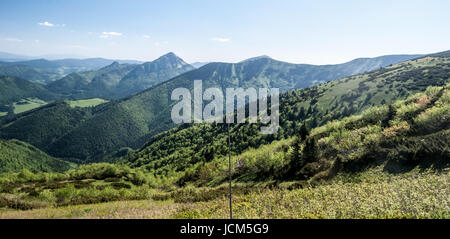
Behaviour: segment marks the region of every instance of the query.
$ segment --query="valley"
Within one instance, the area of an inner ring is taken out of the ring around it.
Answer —
[[[385,57],[360,59],[339,65],[318,66],[293,64],[277,61],[267,57],[253,59],[236,64],[222,63],[211,63],[160,83],[148,89],[136,94],[93,109],[93,114],[69,130],[65,130],[50,136],[54,139],[51,145],[47,145],[45,151],[56,157],[73,157],[86,161],[99,161],[105,153],[125,147],[136,149],[144,145],[151,137],[170,129],[174,127],[170,115],[171,108],[174,104],[170,98],[170,94],[173,89],[182,87],[193,90],[192,80],[203,79],[204,88],[218,87],[220,89],[228,88],[247,87],[261,88],[265,87],[274,88],[280,88],[280,92],[285,92],[292,89],[302,88],[317,84],[314,79],[319,76],[325,82],[356,73],[376,69],[381,66],[394,62],[417,57],[417,55],[403,56],[394,55]],[[9,125],[0,131],[8,132],[6,137],[17,138],[38,146],[43,142],[30,141],[26,134],[21,136],[11,133],[16,125],[22,125],[23,119],[19,117],[7,121]],[[168,53],[155,61],[170,62],[169,66],[183,65],[183,61],[172,53]],[[40,109],[26,116],[28,125],[36,125],[36,129],[43,130],[40,124]],[[100,72],[111,68],[121,67],[118,63],[100,70]],[[146,63],[132,72],[139,72],[146,67]],[[55,83],[67,81],[72,83],[77,82],[65,78]],[[59,117],[72,117],[72,112]],[[27,133],[33,135],[38,133],[32,130]],[[153,63],[147,66],[151,68]],[[43,108],[46,112],[49,108]],[[82,82],[86,80],[79,78]]]
[[[113,63],[97,70],[72,73],[47,85],[43,85],[12,76],[0,78],[6,87],[1,98],[7,109],[0,122],[0,218],[226,218],[228,213],[227,194],[228,167],[227,126],[223,124],[189,124],[175,125],[170,119],[170,110],[176,102],[170,100],[170,91],[183,86],[193,94],[194,79],[203,79],[203,88],[254,87],[280,87],[280,127],[275,135],[260,134],[261,124],[230,124],[234,216],[241,218],[449,218],[450,154],[448,143],[450,139],[450,55],[449,51],[411,58],[367,58],[340,65],[316,66],[285,63],[264,56],[237,63],[210,63],[195,69],[170,52],[154,61],[140,65]],[[112,97],[115,89],[126,89],[124,95]]]

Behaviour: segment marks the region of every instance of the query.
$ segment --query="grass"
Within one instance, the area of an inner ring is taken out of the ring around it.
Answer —
[[[174,214],[181,210],[181,205],[173,203],[169,201],[162,202],[158,202],[146,200],[141,200],[137,201],[124,201],[110,202],[98,204],[69,206],[56,208],[50,208],[26,211],[21,211],[6,209],[0,209],[0,218],[49,218],[47,219],[56,218],[85,218],[108,219],[135,219],[158,218],[162,219]]]
[[[295,182],[283,183],[273,188],[265,187],[250,191],[237,192],[233,202],[234,214],[236,218],[446,218],[450,218],[450,171],[446,171],[438,173],[430,171],[422,172],[417,168],[410,172],[396,175],[384,173],[381,166],[362,173],[349,175],[341,174],[330,182],[319,185],[309,185],[295,190]],[[170,197],[159,200],[117,201],[97,204],[42,208],[24,211],[9,209],[0,209],[0,218],[181,218],[227,218],[228,213],[227,198],[223,195],[214,199],[207,199],[194,203],[186,201],[182,202]],[[205,194],[204,190],[197,189],[199,193]],[[209,189],[213,193],[218,190]],[[175,196],[181,194],[171,194]]]
[[[42,106],[47,104],[48,103],[44,101],[36,98],[26,98],[14,103],[13,104],[14,109],[14,113],[17,114],[25,112]]]
[[[90,99],[85,99],[81,100],[69,101],[69,105],[73,108],[78,107],[83,107],[81,108],[88,107],[93,107],[107,102],[109,101],[99,98],[94,98]]]

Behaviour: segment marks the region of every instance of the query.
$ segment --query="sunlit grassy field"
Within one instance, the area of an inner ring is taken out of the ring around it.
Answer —
[[[99,98],[94,98],[90,99],[85,99],[81,100],[69,101],[70,106],[73,107],[93,107],[107,102],[109,101]]]
[[[261,187],[244,193],[237,191],[233,203],[235,218],[446,218],[450,218],[450,172],[419,172],[419,168],[404,174],[393,175],[381,172],[381,167],[362,173],[351,176],[341,175],[329,182],[317,185],[308,185],[302,188],[296,188],[296,182],[278,184],[275,188]],[[197,189],[191,188],[167,197],[158,197],[157,193],[147,200],[122,201],[59,207],[50,207],[25,211],[9,209],[0,209],[0,218],[227,218],[228,210],[227,198],[224,194],[212,199],[196,200],[199,194],[205,194],[217,192],[211,189]]]
[[[23,99],[18,102],[15,102],[13,105],[14,109],[14,113],[17,114],[25,112],[42,106],[47,104],[48,103],[39,99],[33,98],[26,98],[28,99]]]

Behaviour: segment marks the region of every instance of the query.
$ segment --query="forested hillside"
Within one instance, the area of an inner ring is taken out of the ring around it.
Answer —
[[[255,149],[249,149],[232,157],[233,199],[234,214],[236,218],[405,218],[448,218],[448,207],[446,200],[448,194],[450,153],[448,145],[450,138],[450,83],[443,87],[429,87],[424,91],[392,104],[368,108],[362,113],[331,122],[311,130],[303,126],[293,137],[273,142]],[[222,201],[229,189],[223,183],[228,179],[227,156],[208,153],[208,158],[187,158],[182,162],[175,154],[167,161],[156,161],[139,168],[131,168],[125,165],[113,164],[97,164],[85,165],[61,174],[51,173],[32,173],[26,170],[16,173],[0,174],[0,206],[9,208],[0,215],[7,218],[40,217],[71,217],[102,218],[106,217],[161,218],[225,218],[229,210]],[[150,157],[151,153],[141,150],[140,159]]]
[[[36,84],[20,78],[9,76],[0,76],[0,107],[4,107],[5,105],[10,104],[21,99],[30,97],[34,97],[39,98],[43,100],[53,100],[57,98],[56,94],[49,91],[43,86],[39,84]]]
[[[288,92],[281,95],[280,108],[280,129],[278,134],[265,136],[260,134],[260,124],[239,124],[231,126],[233,197],[234,212],[237,218],[350,218],[447,218],[448,170],[450,166],[450,111],[449,54],[445,53],[406,62],[364,74],[341,79],[317,86]],[[110,163],[83,165],[61,173],[43,173],[70,169],[74,165],[50,156],[28,144],[15,140],[0,140],[0,167],[8,173],[0,174],[0,206],[9,208],[0,217],[105,217],[101,210],[116,211],[119,217],[216,218],[225,218],[228,209],[222,202],[229,189],[223,184],[228,180],[227,133],[225,124],[186,124],[152,137],[140,150],[134,152],[127,148],[104,151]],[[35,133],[19,137],[29,137],[39,143],[51,153],[63,132],[78,130],[81,125],[126,101],[106,103],[94,101],[63,101],[47,105],[41,108],[3,119],[1,132],[12,135],[28,131]],[[132,128],[127,128],[122,131],[111,131],[111,139],[128,134]],[[55,126],[48,132],[46,123]],[[136,207],[140,207],[137,213],[130,214]],[[35,129],[29,125],[43,125]],[[81,140],[74,145],[85,143]],[[97,107],[88,107],[100,103]]]
[[[92,71],[72,73],[61,79],[51,83],[47,86],[50,90],[61,94],[66,98],[78,99],[99,97],[109,99],[118,99],[126,97],[168,80],[176,76],[193,69],[195,69],[173,53],[169,53],[153,61],[140,64],[121,64],[115,62],[98,70]]]
[[[69,131],[61,131],[57,137],[53,137],[51,142],[30,141],[29,134],[35,134],[30,125],[30,132],[19,132],[10,129],[21,120],[5,125],[0,132],[6,131],[9,138],[18,138],[37,145],[46,145],[45,150],[55,157],[74,157],[84,160],[97,160],[105,154],[123,147],[139,148],[143,145],[153,136],[174,127],[170,115],[171,106],[175,103],[170,100],[170,94],[173,89],[181,87],[192,89],[194,79],[203,79],[203,88],[218,86],[223,88],[230,87],[280,87],[283,91],[293,87],[301,87],[314,83],[301,81],[305,76],[304,65],[296,65],[280,62],[267,58],[262,58],[237,64],[217,63],[211,63],[199,69],[188,72],[126,99],[111,103],[94,110],[95,114],[87,120],[81,122]],[[410,61],[365,74],[347,78],[318,87],[314,87],[304,90],[288,92],[281,97],[281,118],[282,126],[278,135],[267,138],[256,134],[256,128],[243,137],[248,138],[247,146],[237,146],[239,150],[249,147],[255,147],[292,134],[300,122],[307,121],[312,126],[319,125],[328,120],[343,117],[360,111],[372,105],[384,104],[383,99],[387,102],[407,96],[411,93],[422,90],[431,85],[442,85],[448,70],[447,66],[448,58],[444,57],[429,57]],[[413,75],[418,80],[408,79],[409,75]],[[312,75],[325,80],[329,78],[320,78],[317,72]],[[40,122],[38,117],[33,123]],[[28,118],[35,118],[33,113]]]
[[[47,152],[49,148],[58,138],[74,129],[84,121],[92,116],[92,108],[71,107],[69,102],[65,101],[59,101],[44,106],[40,108],[22,113],[23,114],[13,115],[1,119],[0,136],[5,139],[18,139],[29,143]]]
[[[320,126],[333,120],[360,113],[372,106],[382,106],[386,107],[399,99],[404,99],[417,92],[423,91],[430,86],[444,86],[449,82],[450,60],[448,53],[438,58],[427,57],[416,60],[406,62],[366,74],[346,78],[316,87],[288,92],[282,95],[280,101],[280,129],[277,135],[261,135],[259,130],[261,125],[253,124],[244,124],[232,125],[232,151],[238,154],[252,148],[258,148],[275,140],[282,140],[299,134],[302,124],[309,128]],[[133,167],[144,167],[150,170],[155,170],[156,174],[167,175],[176,172],[182,172],[196,163],[201,163],[226,155],[226,149],[227,129],[225,124],[204,124],[190,126],[184,125],[153,137],[139,152],[130,156],[128,160]],[[380,119],[374,117],[375,122]]]
[[[52,73],[47,72],[44,70],[24,65],[3,65],[5,66],[0,66],[0,75],[15,77],[23,79],[30,81],[34,83],[38,83],[43,84],[47,83],[52,80],[56,80],[59,79],[60,75],[56,75]]]
[[[360,114],[329,122],[310,131],[307,126],[303,125],[289,137],[276,140],[267,145],[258,145],[262,140],[254,137],[251,130],[258,131],[253,127],[248,125],[234,128],[232,132],[233,164],[233,178],[239,182],[278,180],[314,180],[329,179],[341,172],[359,172],[382,164],[386,172],[393,173],[406,172],[418,166],[424,169],[432,168],[438,170],[450,167],[450,83],[446,85],[442,87],[428,87],[426,91],[409,97],[405,100],[370,108]],[[166,182],[176,182],[179,186],[188,183],[213,186],[218,185],[227,179],[227,166],[226,135],[214,135],[220,126],[212,125],[199,125],[185,129],[174,130],[166,136],[157,137],[146,147],[134,154],[129,155],[124,159],[133,167],[141,167]]]
[[[54,158],[50,156],[38,149],[27,143],[16,140],[6,140],[0,139],[0,173],[13,172],[19,172],[25,169],[35,172],[63,172],[71,168],[73,166],[71,164],[62,160]]]
[[[121,64],[115,62],[110,65],[95,71],[79,72],[72,73],[59,80],[53,82],[48,85],[48,89],[54,92],[59,92],[63,97],[76,99],[79,98],[90,98],[94,97],[111,98],[115,97],[117,88],[116,87],[122,78],[133,69],[137,65]]]

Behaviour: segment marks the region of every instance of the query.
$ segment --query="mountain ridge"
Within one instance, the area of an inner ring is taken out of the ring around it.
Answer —
[[[323,67],[324,71],[316,72],[306,69],[302,65],[286,64],[273,60],[261,59],[257,61],[233,64],[225,63],[211,63],[198,69],[187,72],[129,97],[103,105],[98,109],[94,109],[95,113],[88,119],[75,128],[61,135],[48,147],[47,152],[54,156],[61,157],[71,157],[75,155],[79,158],[87,160],[94,160],[113,149],[124,147],[138,148],[143,145],[154,135],[170,129],[174,126],[170,119],[171,106],[175,103],[170,100],[170,91],[181,86],[192,90],[193,79],[204,79],[204,88],[216,86],[225,87],[276,87],[284,91],[294,88],[303,88],[313,85],[317,85],[321,82],[303,81],[308,74],[323,80],[323,82],[338,78],[345,73],[345,68],[340,75],[333,71],[333,67],[327,66]]]
[[[72,73],[65,77],[49,84],[48,87],[54,92],[62,93],[69,98],[83,98],[100,97],[110,99],[119,99],[139,92],[161,82],[163,82],[181,73],[195,69],[173,53],[168,53],[150,62],[146,62],[138,65],[134,64],[120,64],[117,60],[95,71],[81,72]]]

